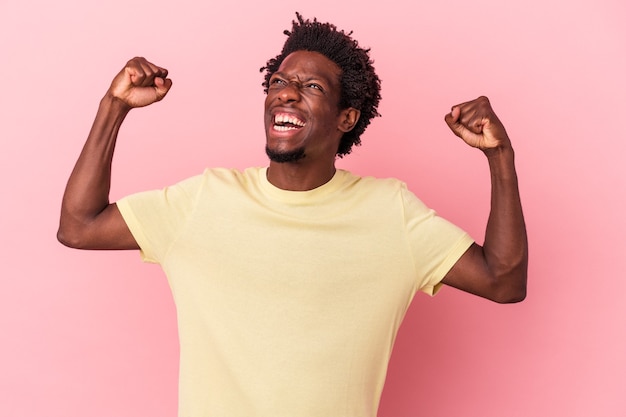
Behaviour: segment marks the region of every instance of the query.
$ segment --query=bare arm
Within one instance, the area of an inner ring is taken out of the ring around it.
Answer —
[[[504,127],[493,111],[487,98],[483,97],[455,106],[445,119],[452,131],[471,146],[481,149],[488,159],[491,177],[491,207],[483,246],[475,244],[471,246],[444,278],[443,283],[497,302],[505,303],[522,301],[526,295],[528,248],[526,230],[521,204],[514,162],[514,152]]]
[[[167,70],[156,66],[141,58],[134,58],[128,62],[122,71],[116,76],[107,92],[101,101],[92,127],[86,142],[68,181],[63,198],[62,203],[59,229],[57,235],[58,240],[66,246],[84,249],[137,249],[138,245],[126,225],[116,205],[109,202],[109,194],[111,178],[111,166],[118,132],[127,114],[132,108],[146,106],[162,99],[171,88],[172,82],[167,76]]]

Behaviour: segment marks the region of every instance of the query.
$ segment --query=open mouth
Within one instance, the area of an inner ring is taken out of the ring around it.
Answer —
[[[274,116],[274,120],[273,125],[274,129],[278,131],[283,131],[296,130],[304,127],[306,123],[302,120],[292,114],[283,113],[279,113]]]

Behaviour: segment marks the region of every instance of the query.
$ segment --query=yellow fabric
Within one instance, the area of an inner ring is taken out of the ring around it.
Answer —
[[[416,291],[420,290],[432,295],[441,279],[473,242],[466,233],[436,215],[395,179],[360,178],[340,169],[330,182],[308,192],[290,192],[273,187],[266,179],[266,168],[253,168],[243,171],[212,169],[169,188],[129,196],[117,202],[120,211],[142,249],[143,260],[160,263],[170,282],[178,314],[181,352],[179,410],[180,417],[251,417],[376,416],[395,334]]]

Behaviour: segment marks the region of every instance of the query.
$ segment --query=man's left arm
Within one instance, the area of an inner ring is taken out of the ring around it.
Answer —
[[[509,303],[522,301],[526,295],[528,252],[526,229],[522,210],[514,161],[514,152],[504,126],[497,117],[486,97],[481,97],[475,100],[454,106],[444,119],[452,131],[469,145],[481,149],[488,159],[491,177],[491,207],[483,246],[474,243],[451,269],[441,282],[447,285],[501,303]]]

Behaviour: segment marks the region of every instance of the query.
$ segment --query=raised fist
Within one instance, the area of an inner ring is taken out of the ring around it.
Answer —
[[[109,89],[108,94],[121,101],[131,108],[146,106],[163,99],[172,85],[172,80],[167,77],[168,71],[151,63],[144,58],[137,57],[130,60],[126,65],[114,79]]]
[[[484,151],[501,147],[506,147],[510,146],[510,141],[504,127],[493,110],[487,97],[482,96],[474,100],[453,106],[450,113],[445,116],[445,120],[453,133],[465,141],[469,145],[480,149]]]

